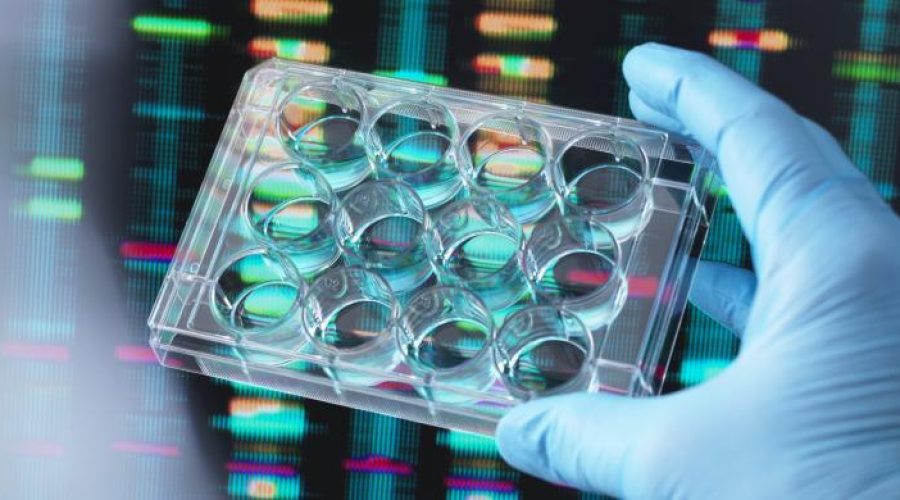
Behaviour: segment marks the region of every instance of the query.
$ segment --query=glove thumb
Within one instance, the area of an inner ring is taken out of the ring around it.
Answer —
[[[664,415],[673,416],[668,408],[673,402],[672,397],[636,399],[600,394],[583,393],[544,398],[516,407],[500,421],[496,435],[501,456],[513,466],[525,472],[547,480],[584,490],[599,491],[619,497],[643,496],[646,492],[655,490],[650,480],[659,477],[649,471],[656,458],[644,445],[661,431]]]

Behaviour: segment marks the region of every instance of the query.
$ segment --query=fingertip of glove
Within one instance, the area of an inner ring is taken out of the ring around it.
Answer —
[[[680,50],[673,47],[653,42],[649,42],[633,47],[626,55],[622,64],[622,70],[626,81],[631,88],[642,94],[652,93],[654,82],[657,77],[653,75],[658,72],[658,66],[667,61],[667,55]]]
[[[509,463],[516,468],[532,474],[538,473],[543,469],[544,456],[541,444],[544,433],[542,428],[545,412],[539,401],[517,406],[501,419],[496,431],[496,439],[501,456]]]
[[[640,59],[652,56],[661,52],[670,52],[678,50],[674,47],[656,42],[646,42],[633,47],[627,52],[622,65],[627,68],[628,66],[632,65],[636,62],[640,62]]]

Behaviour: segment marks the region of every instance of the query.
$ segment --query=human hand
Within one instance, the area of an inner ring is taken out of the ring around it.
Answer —
[[[771,498],[868,496],[877,498],[897,496],[900,491],[900,221],[826,131],[795,113],[788,106],[705,55],[649,43],[631,50],[623,63],[624,74],[631,88],[630,102],[637,119],[692,136],[718,158],[722,176],[751,247],[756,274],[716,263],[700,263],[691,293],[693,303],[743,337],[741,351],[734,363],[707,384],[658,398],[629,399],[600,393],[551,397],[518,406],[501,421],[497,433],[501,454],[515,467],[551,481],[625,497]]]

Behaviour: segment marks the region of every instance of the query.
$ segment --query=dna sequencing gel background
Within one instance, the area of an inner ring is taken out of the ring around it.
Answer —
[[[244,72],[258,61],[275,56],[557,104],[630,117],[620,62],[631,45],[659,40],[709,53],[793,104],[797,110],[827,127],[895,208],[900,207],[898,156],[900,112],[900,0],[690,0],[565,1],[561,0],[12,0],[0,3],[0,433],[0,497],[5,498],[448,498],[595,498],[519,474],[504,464],[491,440],[163,369],[157,365],[148,345],[145,322]],[[666,390],[699,384],[727,366],[739,347],[732,336],[698,311],[688,310]],[[723,190],[704,257],[749,266],[750,255]]]

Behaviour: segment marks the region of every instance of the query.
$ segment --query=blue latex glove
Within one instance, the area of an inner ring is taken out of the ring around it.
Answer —
[[[692,302],[743,337],[741,351],[735,362],[716,378],[696,388],[657,398],[629,399],[609,395],[583,394],[547,398],[519,406],[501,421],[497,434],[501,453],[513,466],[551,481],[625,497],[754,498],[846,498],[854,495],[881,498],[900,496],[900,221],[825,131],[714,60],[699,54],[654,44],[634,48],[624,60],[624,74],[631,88],[630,104],[638,119],[691,135],[716,155],[733,204],[752,249],[757,275],[721,264],[705,263],[699,267],[692,292]]]

